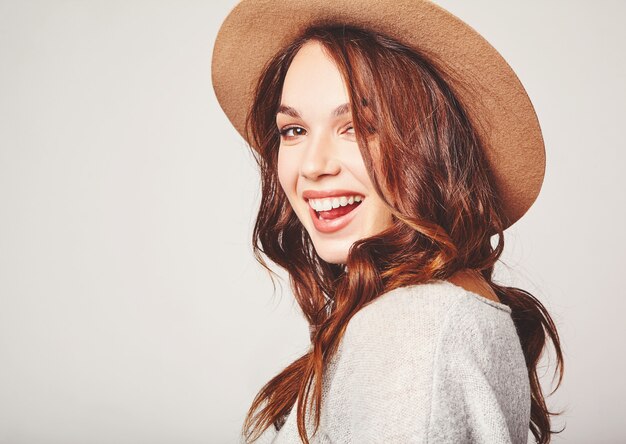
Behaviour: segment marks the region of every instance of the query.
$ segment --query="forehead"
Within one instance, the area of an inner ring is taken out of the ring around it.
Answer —
[[[286,74],[281,97],[281,105],[289,106],[301,112],[303,119],[308,114],[315,115],[320,112],[327,116],[330,109],[334,109],[339,105],[348,102],[347,88],[339,70],[332,59],[324,51],[321,44],[315,41],[310,41],[303,45],[295,56]]]

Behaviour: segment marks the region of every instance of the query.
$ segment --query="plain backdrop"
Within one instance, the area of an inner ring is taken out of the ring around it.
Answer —
[[[210,82],[210,57],[218,26],[236,2],[202,0],[0,1],[0,444],[236,443],[245,414],[260,386],[308,349],[308,330],[286,282],[273,294],[269,275],[253,260],[250,237],[259,197],[258,175],[247,147],[220,110]],[[566,360],[564,385],[547,401],[551,410],[566,410],[552,428],[567,428],[554,443],[626,443],[623,419],[626,394],[624,254],[626,73],[626,4],[621,1],[539,1],[441,0],[437,1],[481,32],[511,64],[529,93],[541,122],[547,150],[547,173],[539,199],[525,217],[505,232],[506,250],[496,275],[501,282],[526,288],[545,304],[559,328]],[[552,387],[554,356],[546,354],[540,372],[547,393]]]

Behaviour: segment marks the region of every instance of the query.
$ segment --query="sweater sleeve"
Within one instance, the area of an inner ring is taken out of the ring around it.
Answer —
[[[519,340],[509,311],[501,304],[492,304],[465,292],[446,306],[412,308],[399,303],[392,309],[372,310],[356,322],[344,349],[349,377],[344,383],[345,414],[352,438],[350,442],[367,444],[385,442],[444,444],[456,442],[526,444],[529,423],[530,401],[527,372]]]

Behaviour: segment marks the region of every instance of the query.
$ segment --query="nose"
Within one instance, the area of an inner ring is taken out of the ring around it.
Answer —
[[[319,133],[316,137],[309,137],[308,144],[301,159],[300,171],[300,175],[310,180],[316,180],[323,176],[329,175],[330,176],[339,174],[341,170],[341,163],[338,158],[336,143],[331,136]]]

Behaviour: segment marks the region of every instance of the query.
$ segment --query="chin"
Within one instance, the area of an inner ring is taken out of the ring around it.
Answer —
[[[337,241],[327,241],[315,242],[314,240],[313,244],[317,253],[325,262],[335,264],[346,264],[349,250],[352,243],[345,243]]]

